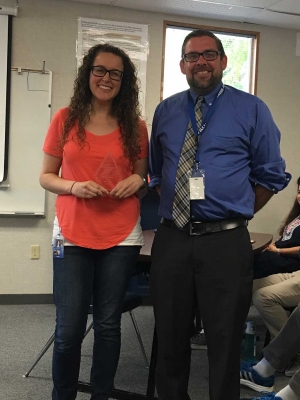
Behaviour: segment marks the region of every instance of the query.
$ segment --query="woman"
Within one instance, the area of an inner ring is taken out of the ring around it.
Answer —
[[[286,310],[297,306],[300,301],[300,261],[299,257],[300,243],[300,177],[297,181],[298,194],[292,208],[278,232],[282,235],[280,239],[270,245],[265,252],[261,253],[261,260],[267,255],[266,259],[262,265],[268,266],[267,261],[274,263],[270,265],[274,272],[262,278],[253,280],[253,293],[252,300],[270,333],[272,338],[276,337],[279,332],[286,322],[288,318]],[[286,375],[291,376],[296,370],[300,368],[300,356],[299,354],[286,371]]]
[[[136,262],[143,240],[139,218],[139,197],[146,193],[148,145],[147,129],[140,119],[136,70],[129,58],[122,50],[108,44],[102,44],[92,47],[84,58],[74,85],[74,92],[68,108],[63,108],[56,113],[49,128],[43,148],[44,158],[40,179],[41,186],[57,195],[54,229],[55,243],[64,241],[63,252],[56,253],[54,260],[54,299],[56,307],[56,325],[53,358],[53,386],[52,400],[71,400],[76,398],[78,377],[80,365],[81,347],[91,300],[93,301],[94,343],[93,360],[91,373],[92,399],[107,400],[112,390],[120,352],[120,323],[123,303],[129,280],[134,271]]]
[[[300,243],[300,176],[297,181],[298,194],[297,195],[291,210],[279,229],[280,238],[275,242],[270,244],[265,251],[259,254],[254,260],[253,275],[254,279],[262,278],[274,274],[288,272],[293,272],[300,269],[300,264],[298,254]]]

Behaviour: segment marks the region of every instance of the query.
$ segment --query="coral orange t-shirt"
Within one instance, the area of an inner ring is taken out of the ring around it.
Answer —
[[[125,157],[119,127],[110,133],[103,136],[98,136],[86,130],[86,143],[82,148],[73,137],[76,133],[78,128],[76,124],[71,130],[68,139],[62,150],[58,148],[58,143],[69,108],[62,108],[54,115],[46,136],[43,148],[45,153],[62,158],[61,177],[65,179],[81,182],[91,180],[101,185],[110,191],[118,182],[132,175],[134,165]],[[135,195],[125,199],[114,199],[109,196],[97,197],[91,199],[79,198],[73,195],[57,195],[56,210],[58,221],[62,231],[62,235],[69,241],[78,246],[95,249],[107,249],[120,243],[130,234],[134,227],[140,214],[140,206],[139,201]],[[148,137],[146,125],[141,121],[140,128],[141,138],[139,160],[148,157]]]

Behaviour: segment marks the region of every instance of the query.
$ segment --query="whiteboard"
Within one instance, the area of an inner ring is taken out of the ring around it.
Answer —
[[[27,69],[20,72],[12,70],[11,77],[10,120],[10,127],[8,161],[8,175],[6,180],[0,184],[0,214],[9,215],[44,215],[45,211],[45,190],[39,185],[39,175],[41,168],[43,156],[42,148],[45,136],[50,122],[52,74],[50,71],[35,71]]]
[[[10,30],[11,21],[7,15],[0,15],[0,183],[4,180],[6,176],[6,159],[7,155],[6,153],[8,137],[7,112],[7,105],[9,85],[10,80],[8,66],[10,67],[11,55],[11,28]]]

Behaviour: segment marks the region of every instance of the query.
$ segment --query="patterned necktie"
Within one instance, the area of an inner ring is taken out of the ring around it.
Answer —
[[[185,139],[185,140],[182,148],[177,170],[175,185],[175,192],[172,215],[175,223],[177,227],[181,228],[189,222],[190,218],[190,203],[189,180],[189,174],[193,165],[197,148],[196,137],[190,120],[189,122]],[[198,129],[201,125],[202,119],[201,105],[203,98],[199,96],[195,106],[195,115]]]

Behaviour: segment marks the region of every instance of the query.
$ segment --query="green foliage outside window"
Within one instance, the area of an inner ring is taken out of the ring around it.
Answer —
[[[228,64],[226,69],[223,73],[223,82],[236,88],[249,92],[249,84],[250,66],[252,53],[251,50],[252,39],[250,38],[217,34],[216,34],[220,39],[222,41],[225,52],[228,58]]]

